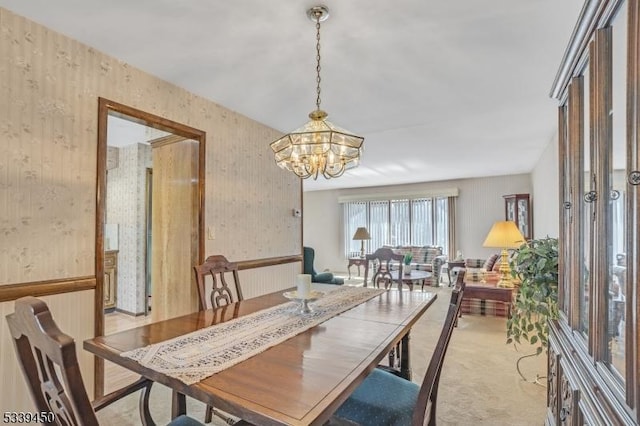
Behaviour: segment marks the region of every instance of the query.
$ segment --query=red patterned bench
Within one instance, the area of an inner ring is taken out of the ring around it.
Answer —
[[[514,288],[504,288],[496,287],[495,283],[489,283],[467,282],[465,287],[461,311],[462,313],[492,315],[510,317],[511,306]]]

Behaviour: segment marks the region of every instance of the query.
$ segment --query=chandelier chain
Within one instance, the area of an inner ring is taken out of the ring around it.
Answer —
[[[321,69],[320,62],[321,58],[320,51],[320,15],[318,14],[316,18],[316,41],[317,39],[316,48],[316,59],[317,63],[316,70],[317,75],[316,79],[317,85],[316,92],[317,90],[317,95],[316,102],[317,110],[320,110],[321,96],[321,89],[320,85],[321,81],[320,73]]]

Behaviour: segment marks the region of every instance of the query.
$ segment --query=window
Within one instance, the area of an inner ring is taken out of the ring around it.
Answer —
[[[359,253],[361,242],[352,239],[357,227],[366,227],[372,239],[365,241],[365,251],[371,252],[385,245],[434,245],[443,247],[443,252],[448,253],[449,235],[449,204],[447,196],[437,198],[403,199],[345,202],[343,206],[344,212],[344,223],[345,257],[351,257]]]

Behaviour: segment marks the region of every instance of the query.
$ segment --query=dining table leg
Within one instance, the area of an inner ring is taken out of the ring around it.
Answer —
[[[185,395],[176,391],[172,391],[172,405],[171,418],[174,419],[182,415],[186,415],[186,399]]]
[[[409,332],[401,339],[400,362],[400,376],[408,380],[411,380],[412,374],[410,363],[409,343],[410,339],[410,334]]]

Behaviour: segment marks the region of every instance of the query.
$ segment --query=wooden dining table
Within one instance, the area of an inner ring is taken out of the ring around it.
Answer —
[[[385,356],[400,343],[406,350],[402,351],[401,369],[406,376],[410,376],[410,360],[408,354],[409,330],[436,299],[436,294],[429,292],[399,291],[392,289],[231,367],[191,385],[143,366],[136,361],[120,355],[124,352],[161,342],[290,301],[280,291],[245,300],[214,310],[208,310],[146,325],[107,336],[100,336],[84,341],[84,349],[187,396],[194,398],[257,425],[322,425]],[[328,290],[335,286],[314,285],[314,289]]]

